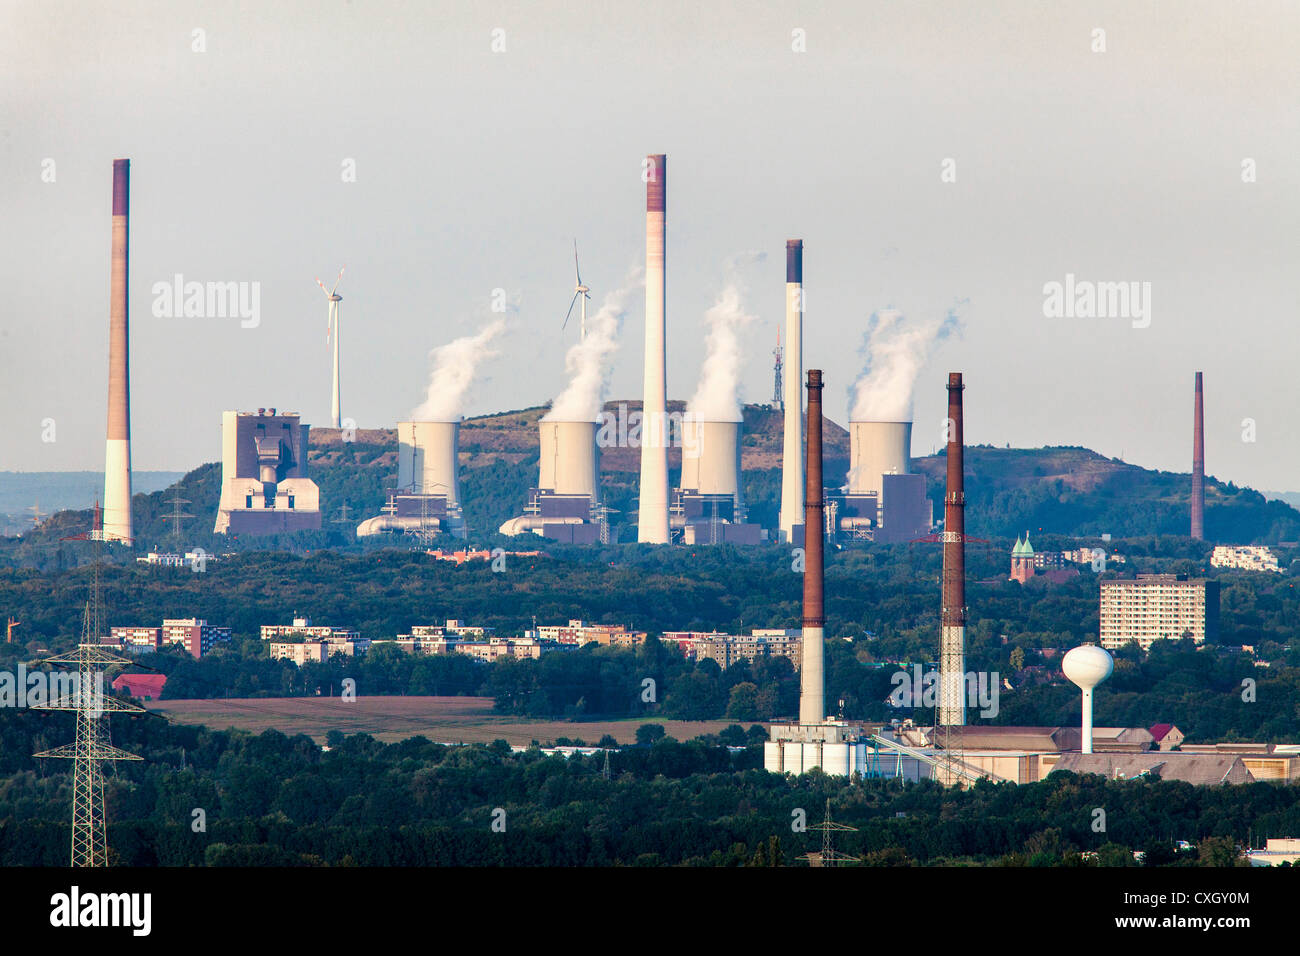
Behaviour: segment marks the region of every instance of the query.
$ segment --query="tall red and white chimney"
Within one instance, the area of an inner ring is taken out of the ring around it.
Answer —
[[[646,192],[646,306],[644,387],[640,469],[638,543],[669,543],[668,488],[666,382],[665,242],[666,238],[666,155],[654,154],[647,157],[645,168]]]
[[[118,159],[113,164],[112,223],[110,302],[109,375],[104,505],[102,528],[105,539],[132,542],[129,383],[129,336],[128,313],[129,279],[129,194],[130,160]]]

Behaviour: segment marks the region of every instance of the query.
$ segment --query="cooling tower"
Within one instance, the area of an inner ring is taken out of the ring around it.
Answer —
[[[559,495],[585,495],[595,500],[599,497],[599,478],[600,462],[596,436],[598,426],[596,422],[562,422],[541,420],[540,425],[540,466],[538,487]]]
[[[109,378],[104,504],[102,528],[104,539],[132,542],[129,386],[129,337],[128,314],[129,277],[129,159],[117,159],[113,164],[110,301]]]
[[[804,521],[805,545],[805,567],[803,581],[803,604],[799,724],[804,725],[822,724],[825,719],[823,664],[824,648],[824,584],[822,448],[822,374],[820,370],[808,370],[808,379],[806,496]]]
[[[666,240],[666,155],[658,154],[647,157],[646,174],[646,303],[644,393],[641,439],[641,466],[639,492],[638,541],[642,543],[669,543],[666,382],[665,244]]]
[[[398,489],[411,494],[446,496],[448,506],[459,505],[458,472],[458,436],[459,424],[455,422],[398,422],[399,453],[398,458]]]
[[[683,449],[683,488],[687,487],[685,480],[689,460],[693,465],[694,489],[703,495],[729,495],[739,499],[741,495],[740,473],[741,449],[740,440],[741,422],[694,422],[694,433],[690,437],[698,454],[694,456],[688,455],[689,447]]]
[[[1203,411],[1203,390],[1202,373],[1198,371],[1195,375],[1193,457],[1191,505],[1191,537],[1197,541],[1204,538],[1204,438]]]
[[[849,492],[856,495],[874,493],[879,501],[883,485],[881,475],[910,475],[912,471],[912,422],[849,422]]]
[[[784,542],[793,540],[795,527],[804,519],[804,453],[802,335],[803,300],[802,277],[803,240],[793,239],[786,242],[786,346],[784,358],[784,434],[782,468],[782,491],[779,515],[779,535]]]

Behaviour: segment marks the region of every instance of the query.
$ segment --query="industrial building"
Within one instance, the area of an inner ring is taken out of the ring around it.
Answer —
[[[539,423],[539,479],[537,487],[530,489],[528,503],[522,515],[510,519],[500,526],[500,534],[515,535],[529,532],[565,543],[586,544],[609,541],[608,519],[600,498],[600,454],[597,442],[597,422],[559,422],[543,418]]]
[[[319,489],[307,476],[308,425],[301,423],[298,413],[277,414],[276,408],[259,408],[256,413],[229,411],[223,412],[223,459],[221,499],[214,529],[217,534],[262,534],[321,529]]]
[[[398,472],[396,488],[388,490],[383,512],[360,523],[356,530],[357,537],[362,537],[389,532],[406,532],[421,535],[445,533],[464,539],[468,534],[460,502],[458,474],[459,422],[421,422],[398,422]]]
[[[850,422],[850,466],[847,485],[837,494],[828,495],[827,507],[831,510],[828,525],[835,536],[853,540],[869,540],[884,543],[905,542],[929,534],[933,523],[932,505],[927,496],[925,476],[912,473],[910,451],[912,422]]]
[[[684,431],[681,477],[678,488],[673,490],[670,506],[670,526],[674,539],[688,545],[733,543],[742,544],[759,544],[763,530],[756,524],[748,524],[741,479],[741,422],[700,421],[687,417],[681,424]]]
[[[1102,581],[1100,588],[1100,638],[1102,647],[1112,650],[1134,641],[1145,651],[1156,641],[1190,638],[1198,644],[1217,641],[1219,617],[1219,585],[1216,580],[1190,579],[1185,575],[1165,574],[1140,574],[1133,580]]]

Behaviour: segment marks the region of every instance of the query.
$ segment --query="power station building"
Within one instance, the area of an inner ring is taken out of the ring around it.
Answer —
[[[600,453],[596,438],[598,424],[594,421],[571,422],[551,421],[544,418],[539,422],[540,441],[538,486],[530,489],[528,503],[522,515],[510,519],[500,526],[500,534],[515,535],[529,532],[565,543],[586,544],[609,541],[608,525],[600,498]]]
[[[383,513],[359,523],[355,534],[360,537],[389,532],[405,532],[429,534],[447,533],[460,538],[468,536],[460,503],[458,473],[459,422],[398,422],[398,466],[397,487],[388,491]]]
[[[308,425],[301,424],[298,413],[277,414],[276,409],[259,408],[256,413],[229,411],[223,412],[223,462],[221,499],[213,533],[261,534],[320,529],[319,488],[307,476]]]
[[[929,534],[933,523],[933,506],[926,495],[926,476],[912,473],[910,454],[912,422],[850,422],[850,466],[847,486],[838,494],[828,495],[829,529],[832,534],[854,540],[870,540],[883,543],[901,543]]]
[[[682,422],[682,466],[679,487],[673,490],[670,505],[670,525],[674,539],[688,545],[733,543],[758,545],[762,536],[761,527],[748,523],[741,481],[741,422],[712,421],[706,422],[688,418]]]

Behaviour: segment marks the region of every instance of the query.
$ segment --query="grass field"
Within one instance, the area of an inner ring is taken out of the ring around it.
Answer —
[[[345,702],[338,698],[269,698],[154,701],[147,708],[178,723],[201,725],[217,730],[232,728],[258,733],[271,728],[289,735],[306,734],[322,744],[331,729],[348,734],[367,733],[384,742],[394,742],[419,734],[439,743],[474,743],[504,739],[513,745],[526,746],[534,739],[545,745],[559,737],[580,738],[593,746],[602,736],[609,734],[622,744],[634,743],[636,730],[644,722],[662,723],[667,734],[680,740],[722,731],[731,721],[686,721],[631,718],[622,720],[579,722],[532,720],[495,714],[491,697],[428,697],[372,696]]]

